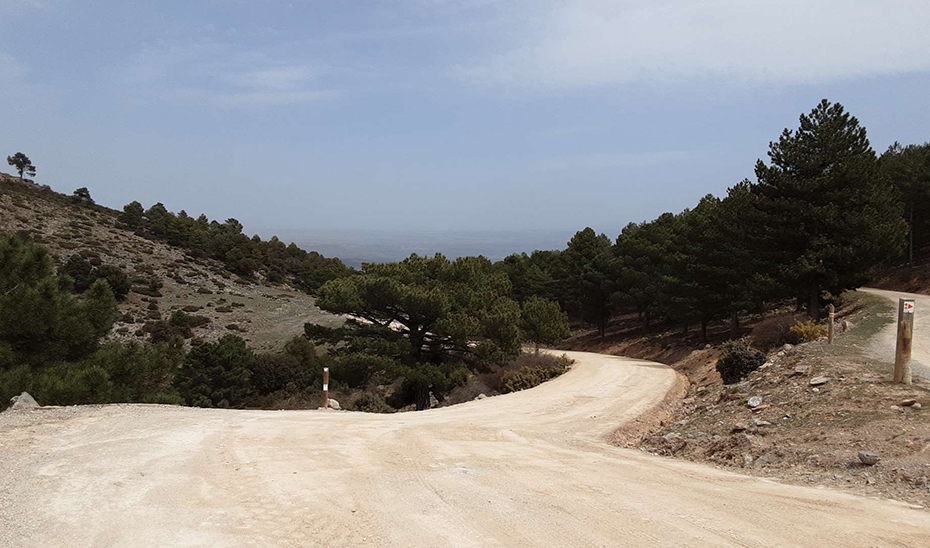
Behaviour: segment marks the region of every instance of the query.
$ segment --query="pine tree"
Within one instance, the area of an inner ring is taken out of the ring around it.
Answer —
[[[555,345],[570,336],[568,316],[560,308],[558,303],[534,296],[529,298],[523,303],[521,325],[527,341],[534,343],[537,354],[541,344]]]
[[[556,275],[560,280],[558,287],[568,313],[598,328],[600,335],[604,335],[607,323],[612,315],[610,266],[613,260],[610,238],[603,234],[599,235],[589,227],[576,233],[568,243],[567,248],[560,254],[556,269]]]
[[[913,264],[915,246],[923,246],[930,231],[930,144],[901,146],[897,141],[880,158],[882,171],[899,191],[904,203],[906,221],[908,225],[908,262]]]
[[[806,296],[811,319],[817,320],[824,290],[835,296],[844,290],[858,287],[868,281],[876,265],[901,253],[905,229],[897,192],[880,173],[876,156],[870,145],[865,128],[840,105],[824,100],[807,115],[801,115],[799,128],[793,132],[785,128],[778,141],[770,144],[770,166],[759,160],[756,166],[757,183],[753,188],[760,198],[759,205],[765,221],[757,228],[766,233],[765,248],[778,266],[776,274],[787,296]]]

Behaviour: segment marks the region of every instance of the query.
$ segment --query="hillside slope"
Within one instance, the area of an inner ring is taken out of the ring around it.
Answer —
[[[182,309],[209,319],[209,324],[193,329],[195,336],[209,342],[229,333],[240,335],[259,351],[279,348],[290,338],[303,332],[303,324],[307,321],[327,325],[338,325],[342,320],[319,310],[310,295],[284,284],[274,285],[264,282],[260,275],[248,280],[230,273],[223,264],[213,260],[192,257],[188,252],[117,227],[117,211],[97,205],[83,204],[47,188],[0,174],[0,231],[27,234],[31,239],[45,245],[62,264],[72,255],[79,254],[94,264],[105,264],[120,267],[134,282],[134,290],[120,306],[123,317],[114,327],[111,337],[125,339],[145,339],[148,335],[141,330],[145,322],[157,319],[168,319],[172,312]],[[154,292],[148,290],[151,280],[163,285]]]

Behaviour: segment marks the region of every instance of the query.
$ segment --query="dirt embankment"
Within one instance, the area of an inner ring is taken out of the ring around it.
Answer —
[[[839,333],[835,345],[827,345],[824,340],[776,350],[765,365],[737,385],[723,386],[713,369],[716,356],[708,351],[699,351],[673,366],[689,376],[692,382],[689,392],[660,427],[646,437],[640,447],[649,452],[713,464],[746,473],[808,485],[821,485],[930,506],[930,384],[920,377],[912,387],[890,383],[894,348],[885,341],[888,330],[893,328],[894,305],[882,295],[858,294],[852,298],[850,320],[854,326],[848,333]],[[860,460],[859,452],[878,454],[879,463],[869,466]]]

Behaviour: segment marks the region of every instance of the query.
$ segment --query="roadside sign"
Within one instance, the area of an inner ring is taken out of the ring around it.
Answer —
[[[913,314],[915,310],[915,302],[913,301],[904,301],[903,306],[903,312],[906,314]]]

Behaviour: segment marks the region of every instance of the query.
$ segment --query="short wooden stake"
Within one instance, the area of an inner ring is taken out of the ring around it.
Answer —
[[[893,378],[894,383],[912,384],[911,361],[914,317],[915,311],[915,301],[911,299],[899,299],[897,341],[895,355],[895,362]]]
[[[329,391],[328,387],[329,383],[329,368],[325,367],[323,371],[323,408],[328,410],[329,406]]]
[[[834,340],[835,332],[835,308],[833,304],[830,304],[828,308],[829,312],[828,327],[828,344],[833,344]]]

